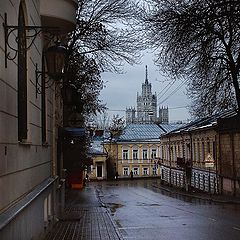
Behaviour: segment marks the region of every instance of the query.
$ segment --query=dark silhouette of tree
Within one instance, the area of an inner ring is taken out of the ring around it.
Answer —
[[[134,20],[133,16],[134,14],[134,8],[131,0],[79,0],[79,8],[77,12],[77,24],[76,29],[71,36],[69,43],[69,48],[81,54],[94,59],[101,70],[119,71],[123,61],[132,64],[136,63],[138,58],[140,57],[140,52],[141,44],[135,32],[129,26]]]
[[[149,6],[146,10],[142,10],[141,15],[149,45],[156,51],[156,62],[164,72],[176,77],[188,79],[189,96],[193,99],[192,110],[195,116],[208,115],[222,110],[236,107],[240,108],[240,94],[239,83],[240,61],[240,0],[148,0]]]
[[[113,115],[113,117],[110,124],[109,129],[111,136],[111,137],[115,137],[120,135],[122,132],[125,126],[125,120],[117,114],[118,115]]]
[[[140,54],[139,48],[140,44],[137,36],[128,24],[132,24],[134,9],[131,0],[78,0],[79,7],[77,13],[77,22],[76,29],[69,35],[68,48],[68,54],[66,57],[66,64],[65,71],[67,74],[65,78],[65,85],[74,85],[76,89],[77,94],[76,98],[78,103],[68,109],[67,114],[72,116],[75,114],[77,119],[80,113],[82,114],[80,122],[84,124],[85,118],[90,114],[103,111],[106,108],[98,98],[103,87],[103,82],[100,75],[102,71],[113,71],[120,72],[123,61],[127,62],[130,64],[136,63]],[[78,114],[71,112],[77,112]]]
[[[100,92],[103,87],[103,82],[100,74],[104,71],[113,71],[120,72],[122,63],[125,62],[132,64],[136,63],[139,56],[140,44],[137,36],[129,26],[128,24],[132,24],[133,10],[131,0],[78,0],[79,7],[77,13],[77,20],[76,29],[69,35],[68,44],[68,53],[66,57],[65,76],[63,83],[64,109],[64,125],[74,127],[84,127],[87,119],[90,114],[103,111],[106,107],[99,99]],[[82,168],[89,162],[87,160],[88,152],[89,139],[86,135],[86,139],[80,139],[79,142],[73,144],[69,141],[65,143],[65,154],[72,154],[71,161],[66,156],[64,162],[68,169]],[[69,86],[72,92],[71,101],[67,101]]]

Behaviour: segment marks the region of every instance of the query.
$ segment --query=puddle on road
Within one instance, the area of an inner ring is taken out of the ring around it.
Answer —
[[[114,214],[118,208],[120,208],[124,206],[125,205],[114,203],[106,203],[108,204],[111,211],[111,213],[113,213]]]
[[[149,207],[154,207],[163,206],[161,204],[153,203],[151,204],[138,202],[136,206],[140,206]]]
[[[122,228],[122,226],[120,222],[120,220],[117,220],[115,221],[118,228]]]

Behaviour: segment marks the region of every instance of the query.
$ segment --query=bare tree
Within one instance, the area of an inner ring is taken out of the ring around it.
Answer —
[[[79,7],[77,13],[77,22],[76,29],[69,35],[68,44],[68,54],[66,57],[66,64],[65,71],[67,74],[65,78],[65,84],[68,85],[70,84],[76,86],[77,96],[77,104],[73,107],[64,107],[69,110],[68,114],[79,117],[79,112],[81,115],[81,124],[83,124],[87,115],[98,112],[102,112],[106,107],[99,99],[100,92],[103,87],[103,82],[101,78],[101,72],[107,70],[120,72],[122,62],[124,61],[130,64],[136,63],[140,54],[139,48],[140,44],[136,35],[131,25],[134,20],[133,18],[134,8],[131,0],[78,0]]]
[[[112,137],[118,136],[123,130],[125,126],[125,122],[123,118],[125,117],[121,117],[117,114],[118,115],[113,115],[109,129],[110,130],[111,136]]]
[[[143,21],[149,45],[157,51],[156,56],[156,63],[160,65],[163,71],[174,76],[188,79],[189,95],[193,100],[192,109],[196,115],[201,115],[210,114],[227,108],[240,107],[240,94],[239,83],[240,61],[240,0],[148,0],[149,7],[146,11],[142,10],[141,18]]]
[[[131,25],[134,20],[135,8],[131,0],[79,0],[79,8],[77,14],[77,24],[76,29],[71,36],[69,43],[69,48],[74,50],[75,49],[81,54],[94,59],[102,71],[109,70],[119,71],[123,61],[132,64],[136,63],[140,56],[140,50],[143,46],[136,35]]]

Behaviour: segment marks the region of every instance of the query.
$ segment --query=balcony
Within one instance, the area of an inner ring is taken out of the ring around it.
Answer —
[[[42,26],[59,27],[61,28],[61,33],[66,33],[71,31],[74,29],[76,22],[76,16],[77,4],[77,0],[41,0],[40,3],[40,14],[41,16]]]

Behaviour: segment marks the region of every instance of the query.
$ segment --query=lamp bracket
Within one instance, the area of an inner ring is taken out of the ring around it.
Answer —
[[[4,21],[3,26],[4,30],[5,50],[5,68],[7,68],[7,60],[12,60],[12,61],[16,58],[19,51],[18,50],[16,46],[18,43],[17,31],[22,28],[20,26],[8,25],[7,22],[7,13],[5,13],[4,16]],[[25,26],[24,28],[26,32],[26,39],[30,40],[25,50],[29,50],[33,44],[35,40],[40,33],[47,33],[50,37],[51,40],[54,39],[59,32],[59,28],[55,27],[31,26]],[[13,44],[9,43],[9,39],[12,34],[15,38],[15,41],[13,41],[17,44],[11,43]],[[8,50],[8,49],[12,50],[15,53],[11,56],[9,51]]]
[[[36,67],[35,71],[36,85],[36,97],[37,99],[37,95],[42,93],[42,90],[43,88],[45,92],[45,89],[52,87],[54,83],[54,81],[49,78],[48,79],[46,82],[46,74],[49,74],[46,72],[40,71],[38,70],[38,66],[36,63],[35,67]],[[40,83],[39,79],[41,76],[41,83]]]

